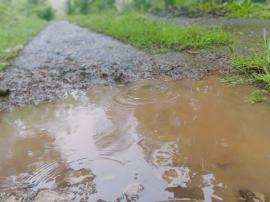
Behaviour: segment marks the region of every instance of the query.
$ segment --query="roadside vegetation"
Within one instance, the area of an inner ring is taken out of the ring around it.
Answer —
[[[90,28],[90,29],[113,37],[117,39],[128,43],[140,48],[146,49],[150,51],[158,51],[168,49],[180,51],[184,49],[195,48],[207,48],[213,46],[229,44],[230,40],[230,36],[219,28],[205,28],[201,26],[177,26],[172,24],[167,21],[159,21],[148,18],[145,14],[145,9],[149,7],[147,1],[135,1],[132,3],[125,5],[119,5],[112,0],[87,1],[83,0],[67,0],[67,11],[70,20],[84,27]]]
[[[40,12],[46,7],[43,7],[45,4],[37,2],[36,0],[17,0],[9,1],[0,1],[0,62],[0,70],[7,66],[10,60],[16,56],[18,52],[22,49],[23,45],[31,39],[37,32],[43,28],[46,24],[45,18],[42,16],[38,16],[38,12]]]
[[[245,0],[228,0],[230,1],[222,0],[199,0],[201,1],[195,0],[163,0],[165,1],[156,0],[156,2],[150,1],[153,2],[149,7],[149,10],[153,13],[159,15],[172,16],[186,16],[193,17],[212,16],[216,17],[220,16],[231,17],[262,17],[266,18],[270,17],[270,13],[269,4],[263,0],[259,1]]]
[[[244,17],[259,17],[270,18],[270,10],[269,3],[264,0],[128,0],[124,1],[104,0],[67,0],[67,11],[70,15],[70,13],[78,12],[84,14],[91,12],[98,11],[112,7],[116,3],[117,10],[137,9],[163,16],[176,16],[195,17],[209,16]]]
[[[178,15],[183,15],[188,17],[211,16],[215,17],[219,16],[236,17],[270,17],[270,8],[265,1],[257,2],[246,0],[234,0],[230,1],[216,0],[212,1],[182,0],[143,0],[131,1],[127,4],[117,5],[114,0],[94,0],[90,1],[84,0],[67,0],[67,11],[70,20],[82,26],[98,32],[102,33],[131,44],[137,47],[149,50],[165,50],[169,49],[179,51],[186,49],[201,48],[206,48],[219,45],[229,45],[231,41],[230,36],[219,28],[205,28],[201,26],[186,26],[184,27],[173,25],[167,21],[156,21],[148,18],[145,13],[150,12],[159,14]],[[251,84],[255,85],[259,88],[251,93],[250,97],[248,97],[246,101],[251,103],[255,103],[263,101],[263,95],[270,91],[270,42],[265,32],[263,51],[250,56],[244,56],[232,54],[231,61],[234,68],[232,72],[225,76],[223,80],[233,85],[244,84]]]
[[[70,20],[79,24],[82,26],[89,28],[98,32],[106,34],[120,40],[131,44],[137,47],[150,50],[154,50],[171,49],[179,51],[191,48],[206,48],[215,45],[224,45],[230,42],[230,36],[219,28],[206,28],[199,26],[186,26],[184,27],[173,25],[166,21],[164,22],[148,19],[144,14],[136,12],[131,12],[118,14],[113,11],[102,11],[104,12],[94,13],[86,15],[79,15],[71,16]]]
[[[253,84],[259,88],[251,93],[250,97],[248,98],[248,102],[255,103],[263,101],[263,95],[270,92],[270,42],[269,37],[264,30],[264,36],[263,47],[261,52],[257,52],[252,55],[247,56],[235,55],[232,56],[232,64],[234,68],[232,72],[224,77],[223,81],[225,81],[232,85],[245,84]]]

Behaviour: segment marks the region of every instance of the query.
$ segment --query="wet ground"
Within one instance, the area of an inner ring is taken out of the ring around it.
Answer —
[[[267,102],[257,105],[250,105],[244,101],[251,91],[251,87],[243,86],[234,88],[220,82],[219,78],[212,76],[205,80],[197,81],[212,72],[223,71],[229,68],[228,60],[223,51],[215,49],[177,53],[163,53],[151,55],[108,37],[90,31],[64,21],[53,22],[28,44],[9,69],[0,73],[0,87],[10,89],[10,96],[0,98],[0,150],[1,154],[0,159],[0,201],[96,201],[140,201],[144,202],[161,201],[241,201],[241,197],[267,201],[270,195],[269,188],[270,170],[269,106]],[[269,22],[265,20],[194,19],[178,18],[170,21],[182,24],[200,24],[214,26],[219,25],[230,31],[239,42],[234,45],[234,49],[241,54],[248,54],[260,49],[262,32]],[[183,79],[191,78],[196,80]]]
[[[140,81],[124,86],[117,86],[111,87],[100,85],[91,88],[83,95],[73,96],[50,103],[37,106],[28,106],[11,113],[2,113],[0,117],[1,123],[0,150],[2,155],[0,157],[0,183],[1,201],[8,199],[21,199],[37,201],[45,201],[52,198],[58,201],[129,201],[134,200],[146,202],[161,201],[240,201],[239,190],[251,190],[264,197],[269,195],[270,145],[269,102],[254,106],[244,102],[245,97],[249,94],[252,89],[248,87],[237,87],[233,88],[220,82],[216,76],[200,81],[188,80],[176,81],[156,80]]]
[[[48,27],[41,32],[36,38],[27,45],[20,55],[6,71],[0,73],[0,89],[10,89],[10,96],[4,98],[0,96],[0,111],[11,111],[18,107],[28,104],[38,104],[51,101],[56,98],[60,98],[72,93],[77,93],[83,91],[96,84],[126,84],[132,81],[142,79],[149,79],[167,77],[174,79],[190,78],[195,79],[200,79],[212,72],[222,72],[230,69],[228,56],[229,48],[222,49],[216,48],[209,50],[204,50],[179,53],[163,53],[151,55],[106,36],[95,33],[64,21],[50,23]],[[185,17],[168,19],[174,23],[183,25],[196,24],[210,26],[219,26],[231,33],[234,40],[232,47],[236,53],[245,54],[253,54],[258,51],[262,51],[263,34],[264,30],[268,30],[269,20],[247,18],[239,19],[211,18],[186,18]]]
[[[0,77],[0,89],[10,89],[11,93],[7,98],[0,98],[0,111],[9,111],[17,107],[27,104],[37,104],[50,101],[74,92],[85,90],[94,84],[113,84],[118,83],[125,84],[133,80],[166,77],[175,79],[184,78],[191,78],[198,79],[202,78],[210,71],[221,71],[228,68],[228,62],[224,54],[218,53],[214,50],[201,51],[197,54],[179,53],[169,53],[165,54],[149,55],[128,45],[122,43],[109,37],[95,33],[64,21],[53,22],[45,29],[32,41],[27,45],[20,55],[14,62],[11,67],[7,68],[5,72],[1,72]]]
[[[183,25],[200,25],[212,27],[220,27],[229,33],[230,33],[233,39],[234,43],[230,45],[233,49],[235,53],[245,55],[252,55],[258,51],[262,51],[262,47],[264,42],[264,33],[266,34],[266,38],[270,38],[270,20],[261,18],[237,18],[211,17],[196,18],[180,17],[176,17],[174,18],[170,18],[169,21],[176,24]],[[156,19],[163,20],[167,20],[167,18],[164,18],[150,15],[149,17]]]

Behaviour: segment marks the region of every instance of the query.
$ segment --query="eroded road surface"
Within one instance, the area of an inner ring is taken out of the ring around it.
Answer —
[[[0,111],[10,111],[15,107],[22,106],[26,104],[37,104],[50,101],[56,98],[62,97],[71,93],[77,93],[82,90],[85,90],[94,84],[113,84],[115,83],[126,84],[131,81],[139,79],[159,78],[160,77],[181,78],[185,77],[198,79],[204,77],[210,70],[222,70],[228,67],[226,58],[222,55],[215,53],[217,51],[202,51],[197,54],[189,54],[171,53],[155,55],[149,55],[130,46],[122,43],[109,37],[94,33],[70,23],[63,21],[52,23],[46,28],[32,41],[27,45],[20,55],[6,71],[0,75],[0,87],[6,89],[10,89],[11,93],[9,97],[5,98],[0,98]]]

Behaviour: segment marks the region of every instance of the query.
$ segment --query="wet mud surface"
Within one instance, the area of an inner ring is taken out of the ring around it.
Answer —
[[[26,104],[37,104],[50,101],[67,95],[71,93],[77,93],[86,89],[95,84],[126,84],[133,80],[166,77],[174,79],[186,78],[201,79],[210,71],[219,71],[228,68],[228,62],[224,54],[219,53],[215,50],[200,51],[195,53],[172,53],[153,55],[149,55],[128,45],[122,43],[109,37],[94,33],[64,21],[50,23],[46,28],[33,40],[28,44],[13,64],[4,71],[0,73],[0,89],[10,89],[10,96],[0,96],[0,111],[9,111]]]
[[[100,85],[93,87],[83,95],[73,96],[50,103],[34,106],[30,105],[19,109],[11,113],[0,113],[1,134],[0,139],[0,155],[0,201],[33,201],[37,202],[48,201],[61,201],[118,202],[135,201],[142,202],[203,201],[207,202],[218,201],[260,201],[264,198],[267,202],[269,195],[270,164],[269,111],[269,103],[250,105],[242,100],[253,90],[245,86],[232,88],[222,83],[215,76],[202,81],[186,80],[177,81],[159,80],[138,81],[127,86],[106,86]]]

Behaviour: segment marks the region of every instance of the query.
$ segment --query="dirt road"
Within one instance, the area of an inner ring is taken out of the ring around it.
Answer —
[[[127,84],[131,81],[139,79],[144,79],[157,78],[167,76],[174,79],[187,78],[201,79],[211,70],[219,70],[227,67],[227,61],[225,57],[212,51],[201,51],[197,54],[179,53],[172,53],[152,55],[147,54],[128,45],[103,35],[95,33],[65,21],[51,22],[46,28],[27,45],[21,53],[5,71],[0,73],[0,86],[1,88],[10,90],[10,95],[6,97],[0,97],[0,111],[10,111],[17,107],[27,104],[37,104],[51,101],[56,98],[62,97],[73,92],[79,92],[88,88],[95,84],[104,84],[109,85],[117,83],[122,84]]]

